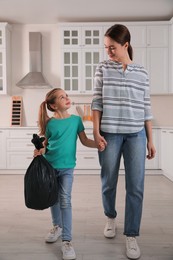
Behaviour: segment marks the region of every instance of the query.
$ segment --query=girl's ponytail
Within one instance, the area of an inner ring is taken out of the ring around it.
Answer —
[[[45,135],[46,127],[46,125],[49,119],[50,119],[47,112],[46,105],[47,107],[46,101],[43,101],[40,106],[39,111],[38,118],[39,134],[41,135]]]

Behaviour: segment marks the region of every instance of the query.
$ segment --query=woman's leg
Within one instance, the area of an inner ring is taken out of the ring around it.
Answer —
[[[122,142],[123,140],[121,135],[115,134],[102,133],[107,142],[107,144],[106,148],[103,152],[99,152],[99,159],[101,167],[101,171],[102,191],[102,199],[104,210],[105,215],[110,218],[115,218],[117,215],[116,208],[115,210],[116,193],[118,177],[119,168],[120,164],[121,152]]]
[[[124,141],[123,152],[125,167],[126,189],[126,196],[125,217],[125,221],[124,234],[127,236],[139,236],[140,225],[142,213],[143,198],[144,186],[145,161],[146,155],[146,138],[145,129],[144,129],[138,133],[126,135]]]

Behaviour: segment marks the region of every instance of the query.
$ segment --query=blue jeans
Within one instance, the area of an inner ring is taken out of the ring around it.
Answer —
[[[131,134],[113,134],[100,132],[107,142],[107,147],[103,152],[99,152],[99,159],[101,167],[102,193],[102,198],[104,210],[105,215],[111,218],[116,218],[117,214],[116,207],[116,196],[118,179],[120,163],[121,156],[123,156],[125,169],[125,181],[126,195],[125,206],[124,235],[131,236],[139,236],[140,225],[142,213],[143,196],[144,188],[145,161],[146,155],[146,137],[145,128],[139,132]]]
[[[57,203],[50,208],[52,217],[52,222],[54,226],[58,225],[63,228],[62,229],[62,240],[71,241],[72,239],[72,215],[71,196],[73,180],[73,173],[74,169],[56,169],[57,178],[59,190]]]

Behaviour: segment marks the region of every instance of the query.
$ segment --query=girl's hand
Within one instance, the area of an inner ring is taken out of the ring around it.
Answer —
[[[99,134],[95,135],[94,133],[94,139],[97,147],[99,151],[102,151],[106,148],[107,144],[106,139],[105,141],[104,137]]]
[[[104,142],[102,141],[99,142],[98,150],[101,152],[105,150],[106,146]]]
[[[43,154],[44,152],[44,148],[39,150],[35,149],[34,151],[34,155],[32,156],[36,157]]]

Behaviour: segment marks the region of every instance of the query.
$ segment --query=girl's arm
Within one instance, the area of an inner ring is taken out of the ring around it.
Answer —
[[[82,144],[85,146],[92,148],[97,148],[101,151],[103,151],[105,147],[101,142],[99,145],[100,146],[97,146],[94,140],[88,138],[86,135],[85,131],[83,131],[79,133],[79,138]]]
[[[44,148],[42,148],[39,150],[35,149],[34,152],[34,157],[35,157],[39,155],[45,154],[46,150],[47,143],[47,139],[45,139],[45,141],[43,143]]]
[[[154,145],[153,146],[152,135],[152,124],[151,120],[147,120],[146,122],[145,120],[145,127],[147,139],[147,149],[148,151],[147,158],[150,159],[154,158],[155,156],[156,151]]]

